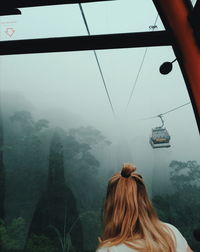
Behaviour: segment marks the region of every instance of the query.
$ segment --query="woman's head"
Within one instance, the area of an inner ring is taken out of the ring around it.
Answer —
[[[133,240],[145,240],[145,249],[149,249],[154,248],[154,245],[150,245],[158,240],[162,240],[162,234],[166,236],[166,231],[159,220],[149,199],[142,176],[136,172],[136,167],[131,164],[123,164],[121,172],[117,173],[109,179],[103,214],[103,230],[101,247],[106,244],[115,245],[122,243],[126,243]],[[138,246],[130,246],[138,249]],[[162,245],[165,249],[168,245]],[[158,250],[147,250],[150,251],[160,251]],[[173,250],[164,250],[168,252]],[[174,242],[169,239],[169,242]]]
[[[139,226],[141,225],[140,220],[142,219],[155,217],[155,213],[148,198],[148,197],[142,176],[136,172],[136,167],[131,164],[124,164],[121,171],[113,176],[109,181],[108,184],[107,192],[104,209],[104,227],[105,227],[103,236],[106,238],[119,236],[123,239],[124,238],[129,238],[135,234],[142,235],[140,231],[141,227]]]

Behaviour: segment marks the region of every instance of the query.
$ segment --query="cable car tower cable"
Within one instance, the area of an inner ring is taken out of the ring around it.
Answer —
[[[136,85],[138,81],[139,76],[143,66],[144,62],[148,49],[148,46],[147,48],[146,46],[145,51],[143,55],[141,63],[137,74],[135,79],[133,87],[131,91],[131,93],[129,97],[128,103],[127,104],[126,109],[128,109],[129,105],[133,95],[133,93],[135,89]]]
[[[174,108],[170,110],[155,116],[150,117],[142,119],[145,120],[146,120],[154,118],[159,117],[174,111],[179,109],[192,103],[190,102],[188,102],[184,104]]]
[[[129,106],[129,105],[133,95],[133,93],[136,87],[141,71],[146,57],[147,52],[149,48],[147,47],[146,47],[141,61],[138,72],[135,79],[131,92],[129,98],[126,108],[127,111]],[[152,29],[154,32],[154,30],[157,26],[156,25],[158,18],[159,15],[157,14],[156,18],[154,22],[154,25],[153,26],[149,26],[149,29]]]
[[[161,114],[162,115],[164,115],[174,111],[178,109],[187,105],[191,104],[191,102],[188,102],[184,104],[175,108]]]
[[[104,86],[107,96],[107,97],[109,101],[110,106],[113,114],[115,117],[115,113],[114,108],[112,103],[111,98],[108,91],[106,83],[102,70],[97,54],[95,50],[93,50],[94,54],[99,70]],[[79,3],[79,6],[81,13],[86,29],[89,36],[91,35],[90,32],[88,24],[85,16],[84,11],[82,7],[81,3]]]

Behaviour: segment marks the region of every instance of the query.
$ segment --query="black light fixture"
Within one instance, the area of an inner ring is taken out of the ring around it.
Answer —
[[[178,59],[176,59],[171,62],[165,62],[160,66],[159,70],[161,74],[165,75],[169,74],[172,70],[173,66],[173,63]]]

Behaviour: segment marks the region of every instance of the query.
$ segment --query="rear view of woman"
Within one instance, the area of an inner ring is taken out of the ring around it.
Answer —
[[[103,231],[97,251],[98,252],[132,252],[136,251],[149,252],[189,252],[193,251],[189,247],[185,239],[177,229],[171,224],[161,222],[158,218],[152,205],[148,197],[144,182],[142,176],[135,172],[136,168],[131,164],[124,164],[121,173],[117,173],[109,180],[103,214]]]

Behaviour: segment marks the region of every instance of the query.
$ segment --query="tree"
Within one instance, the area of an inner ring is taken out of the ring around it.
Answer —
[[[92,250],[96,247],[97,237],[100,232],[100,215],[103,198],[102,188],[99,184],[99,170],[101,157],[98,154],[104,147],[110,144],[100,131],[92,127],[82,127],[68,131],[61,129],[56,129],[48,128],[48,123],[45,119],[35,120],[29,111],[15,111],[6,123],[6,145],[10,147],[6,149],[6,167],[8,171],[7,176],[7,211],[10,221],[18,216],[25,218],[28,235],[25,252],[40,251],[52,251],[60,249],[62,244],[66,243],[69,239],[76,251],[83,251],[83,229],[84,231],[84,249]],[[46,246],[50,240],[50,247]]]
[[[101,218],[100,218],[104,192],[104,187],[102,190],[102,184],[98,182],[101,181],[99,171],[100,167],[100,163],[97,158],[98,154],[105,146],[110,145],[104,140],[106,139],[101,132],[91,127],[82,127],[70,130],[68,135],[65,137],[64,146],[64,153],[66,168],[65,170],[66,174],[66,179],[75,196],[77,200],[78,211],[82,215],[88,212],[93,214],[87,215],[81,219],[84,232],[84,248],[88,251],[94,251],[97,244],[97,238],[101,231]]]
[[[155,205],[162,220],[171,222],[177,227],[178,227],[188,241],[193,250],[198,249],[199,245],[195,240],[193,236],[193,232],[196,228],[200,226],[200,203],[199,199],[200,191],[200,165],[195,161],[190,161],[184,162],[173,160],[169,166],[171,170],[170,173],[170,180],[172,184],[173,188],[172,194],[162,196],[155,196],[153,199],[154,205]]]
[[[70,129],[69,131],[69,135],[73,136],[79,143],[83,143],[87,144],[91,146],[100,144],[101,143],[105,144],[106,145],[110,145],[111,143],[111,142],[107,140],[105,136],[103,136],[101,132],[98,130],[90,126],[86,127],[80,127],[76,129]]]
[[[200,165],[196,162],[198,161],[189,161],[185,162],[175,161],[175,160],[171,162],[169,166],[171,169],[170,175],[170,179],[176,191],[177,190],[182,189],[186,186],[195,186],[199,187],[200,185]]]
[[[44,235],[38,235],[32,234],[30,238],[27,243],[26,247],[26,251],[31,252],[56,252],[59,251],[55,249],[53,241],[49,239],[49,238]]]
[[[5,149],[4,153],[6,165],[7,175],[6,199],[7,203],[7,218],[11,220],[16,217],[20,216],[26,219],[26,223],[28,223],[32,215],[32,211],[40,196],[41,192],[44,188],[45,176],[47,172],[47,158],[46,135],[49,130],[48,127],[48,121],[44,119],[36,120],[34,119],[29,111],[16,111],[18,112],[13,112],[11,116],[3,115],[7,119],[5,123]]]
[[[40,235],[44,235],[50,239],[54,240],[56,246],[60,246],[59,241],[55,231],[56,230],[60,233],[62,237],[70,231],[71,241],[77,252],[81,252],[83,248],[82,233],[82,229],[78,213],[76,207],[76,202],[72,192],[65,182],[64,171],[63,146],[59,134],[55,132],[52,139],[50,147],[49,158],[49,167],[48,174],[47,187],[44,193],[40,199],[36,207],[30,227],[29,234],[29,238],[33,234]]]
[[[0,108],[0,220],[4,220],[5,214],[4,203],[5,205],[5,170],[3,156],[3,149],[4,145],[3,140],[3,123],[1,111],[1,106]],[[0,251],[2,248],[2,235],[0,232]]]
[[[5,169],[3,157],[3,150],[4,146],[3,135],[3,123],[1,111],[1,106],[0,108],[0,219],[4,219],[5,215],[4,205],[5,199]]]
[[[18,251],[23,249],[25,237],[25,221],[23,218],[19,217],[17,218],[12,220],[10,224],[6,225],[4,221],[1,221],[0,226],[1,245],[2,251]]]

